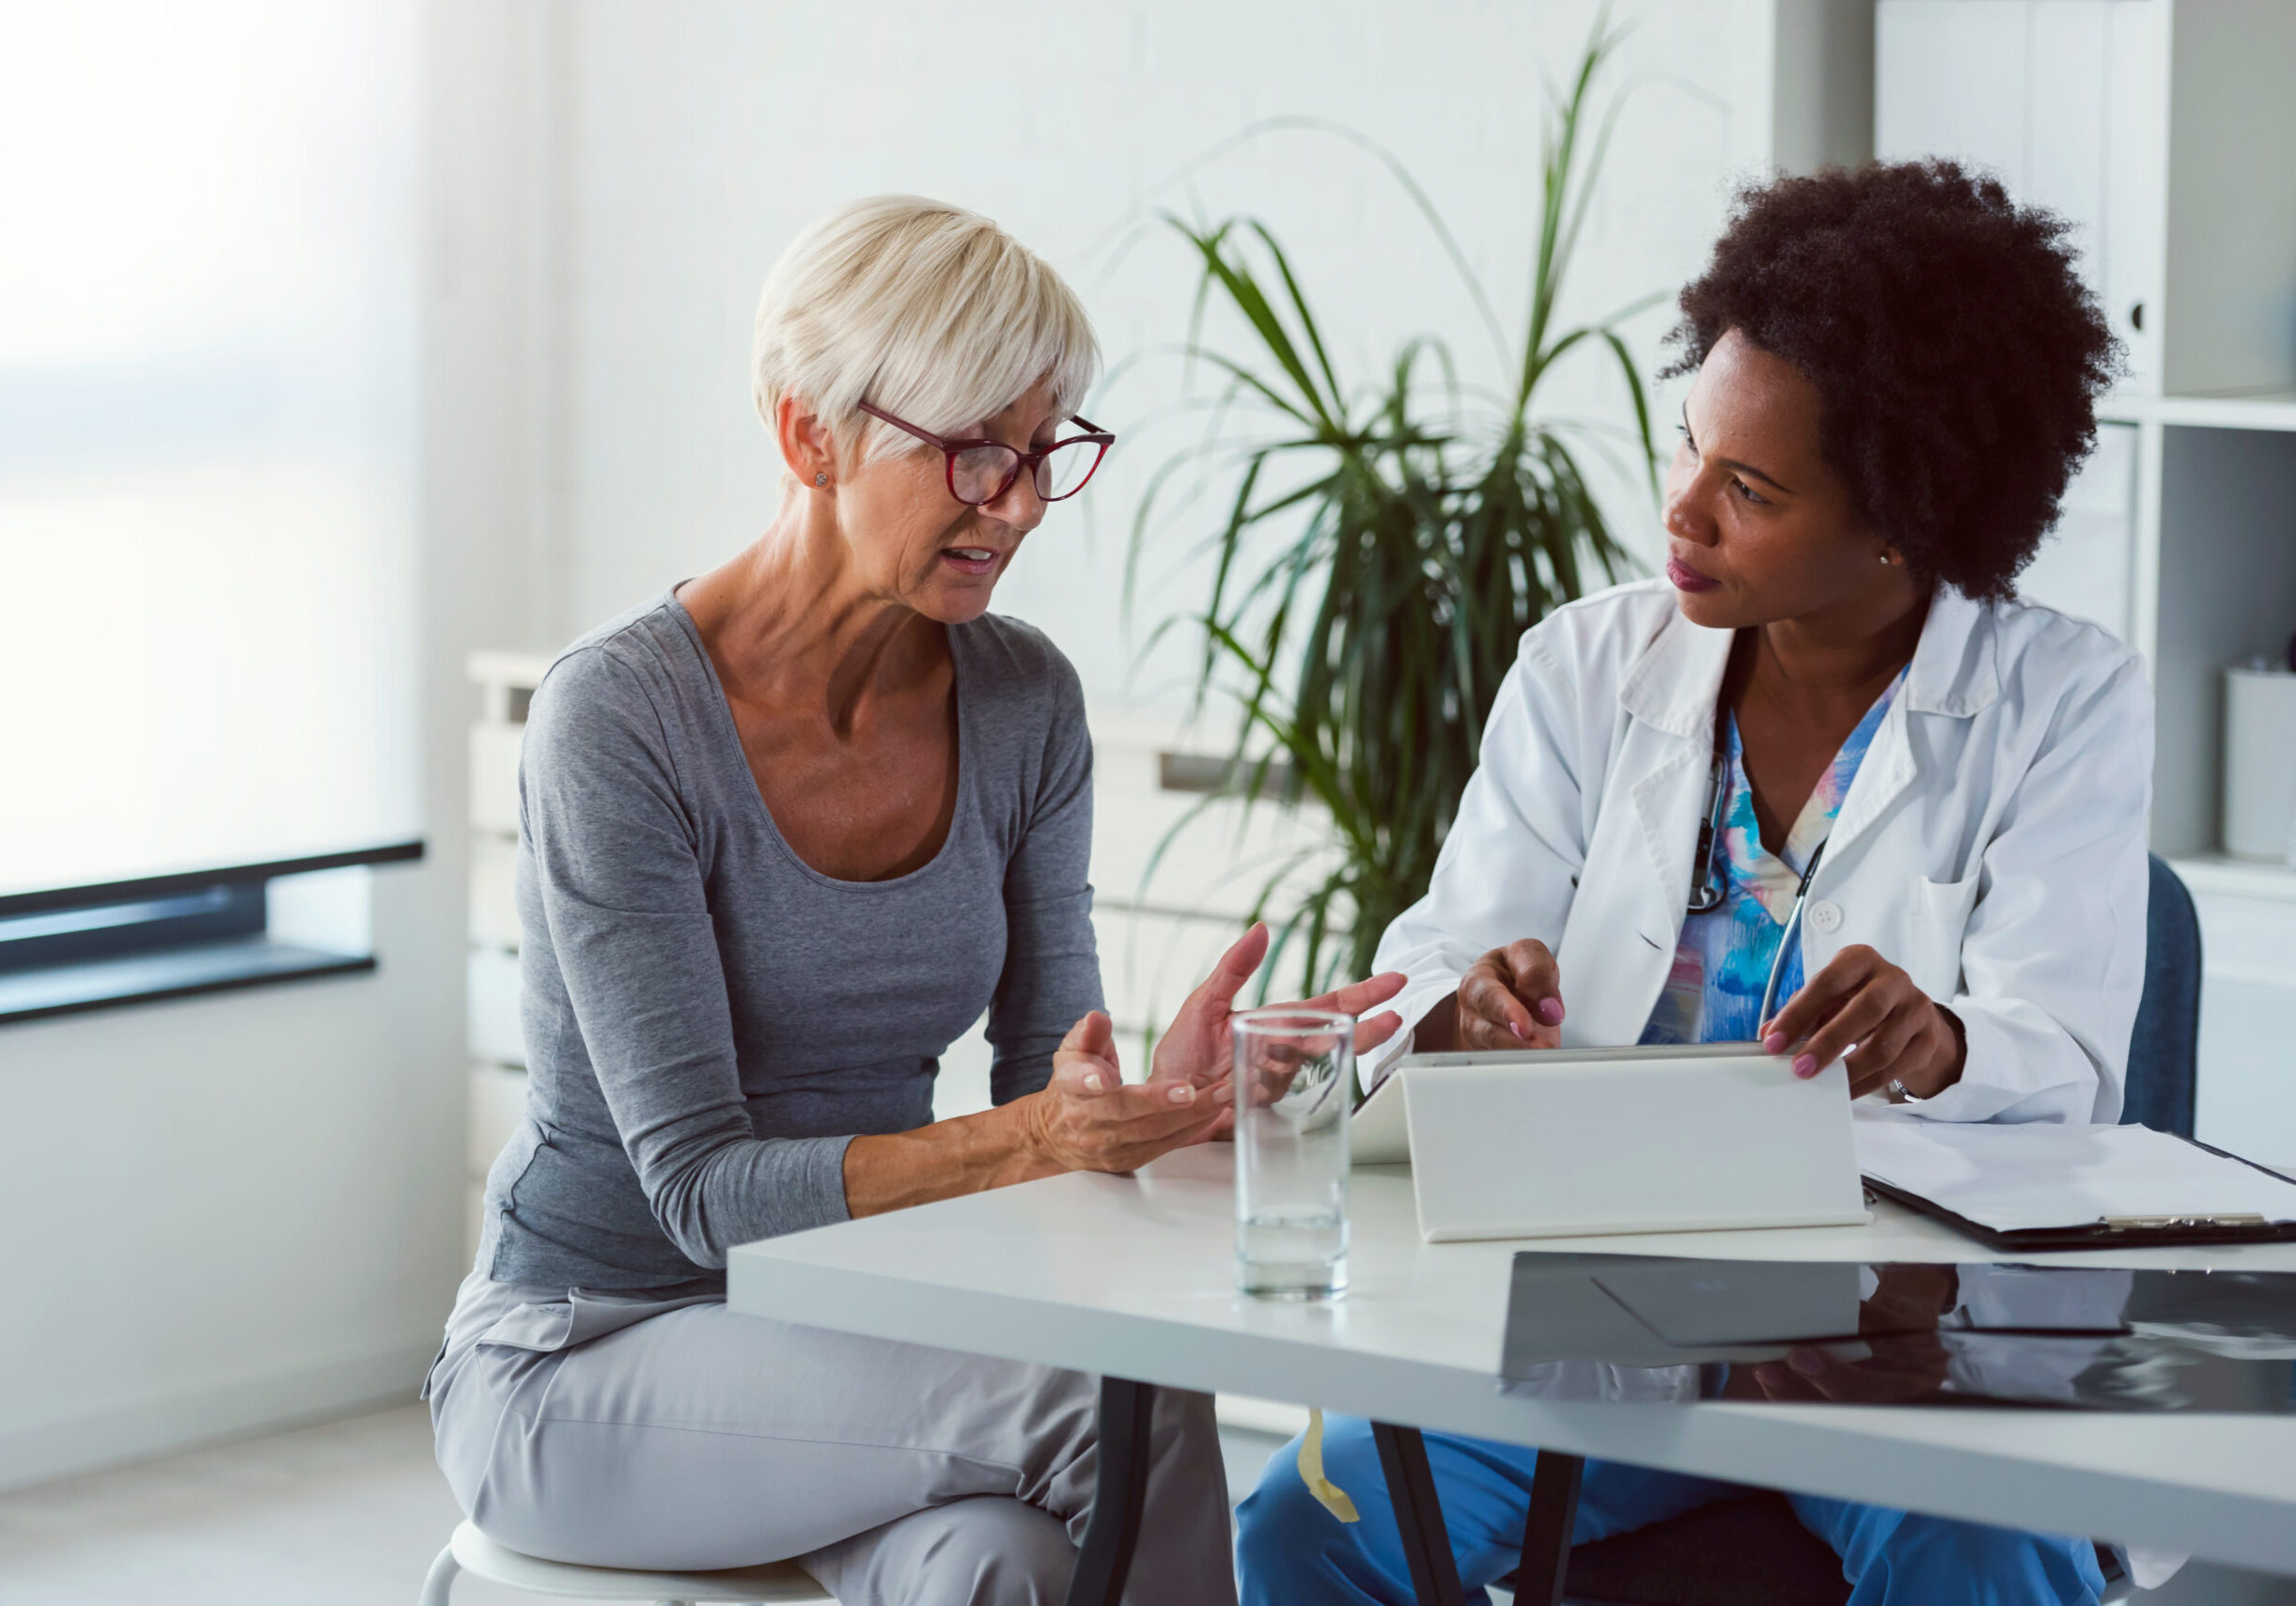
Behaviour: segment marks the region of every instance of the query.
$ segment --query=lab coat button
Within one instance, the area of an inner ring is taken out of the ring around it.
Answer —
[[[1832,933],[1840,927],[1843,915],[1839,905],[1830,900],[1820,900],[1810,906],[1807,915],[1808,924],[1816,932]]]

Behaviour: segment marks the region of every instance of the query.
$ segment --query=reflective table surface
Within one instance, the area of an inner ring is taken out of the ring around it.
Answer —
[[[1521,1252],[1514,1258],[1501,1370],[1507,1393],[1551,1400],[1829,1402],[1882,1405],[2008,1405],[2098,1411],[2288,1413],[2296,1409],[2296,1273],[2230,1268],[2140,1269],[2061,1264],[1739,1260],[1604,1254]]]

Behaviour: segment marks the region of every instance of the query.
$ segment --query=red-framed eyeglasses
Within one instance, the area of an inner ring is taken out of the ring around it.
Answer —
[[[864,401],[859,410],[941,450],[945,454],[948,490],[960,502],[976,507],[993,503],[1007,493],[1024,468],[1031,473],[1039,497],[1049,504],[1073,495],[1088,482],[1117,437],[1079,416],[1070,420],[1087,432],[1059,440],[1039,450],[1025,453],[1005,443],[985,439],[947,439],[922,429]]]

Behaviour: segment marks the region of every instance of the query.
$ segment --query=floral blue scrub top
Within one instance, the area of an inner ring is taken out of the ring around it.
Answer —
[[[1640,1040],[1644,1045],[1749,1041],[1755,1038],[1764,990],[1805,865],[1827,833],[1904,675],[1902,669],[1860,722],[1813,789],[1788,834],[1782,855],[1773,855],[1762,845],[1734,714],[1726,718],[1724,779],[1726,798],[1717,850],[1727,881],[1724,903],[1710,912],[1686,915],[1671,970]],[[1785,963],[1777,996],[1780,1006],[1804,985],[1800,942]]]

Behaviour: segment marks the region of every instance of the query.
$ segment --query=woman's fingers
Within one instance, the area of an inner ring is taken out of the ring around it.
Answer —
[[[1763,1042],[1773,1052],[1784,1052],[1815,1034],[1851,995],[1854,994],[1884,962],[1874,949],[1864,945],[1853,945],[1843,949],[1796,993],[1763,1028]]]
[[[1093,1010],[1072,1026],[1054,1053],[1053,1077],[1068,1090],[1081,1097],[1096,1097],[1121,1084],[1120,1067],[1116,1053],[1112,1022],[1104,1013]]]
[[[1132,1171],[1167,1152],[1208,1140],[1231,1125],[1234,1113],[1229,1105],[1206,1100],[1197,1107],[1182,1111],[1148,1114],[1102,1131],[1092,1149],[1091,1167],[1115,1172]]]
[[[1405,986],[1408,978],[1402,972],[1389,972],[1346,985],[1335,990],[1303,1002],[1298,1007],[1308,1009],[1335,1010],[1360,1017],[1367,1011],[1395,997]]]
[[[1271,933],[1264,923],[1257,922],[1223,954],[1205,981],[1195,990],[1182,1008],[1216,1004],[1225,1011],[1246,982],[1255,975],[1267,953]]]
[[[1565,1018],[1558,967],[1554,958],[1542,942],[1521,939],[1500,951],[1512,974],[1512,990],[1543,1026],[1559,1027]]]
[[[1360,1021],[1354,1035],[1354,1049],[1358,1054],[1378,1047],[1387,1041],[1400,1029],[1402,1022],[1400,1015],[1394,1011],[1383,1011],[1367,1021]]]
[[[1896,1009],[1875,1029],[1858,1041],[1855,1051],[1847,1057],[1851,1095],[1856,1098],[1883,1087],[1896,1076],[1900,1063],[1913,1064],[1926,1034],[1924,1017],[1935,1013],[1924,1007]]]
[[[1877,976],[1861,985],[1803,1044],[1792,1062],[1796,1076],[1813,1076],[1879,1031],[1904,1001],[1902,993],[1886,976]]]
[[[1061,1052],[1103,1056],[1112,1055],[1114,1047],[1113,1027],[1110,1018],[1103,1011],[1094,1010],[1079,1020],[1069,1031],[1060,1046]]]
[[[1862,1045],[1851,1061],[1854,1095],[1883,1090],[1891,1082],[1899,1082],[1915,1097],[1933,1097],[1958,1079],[1962,1049],[1952,1014],[1935,1002],[1916,995],[1916,1002],[1902,1013],[1908,1028],[1894,1047],[1886,1038],[1880,1045]]]
[[[1227,1086],[1202,1090],[1186,1082],[1159,1084],[1120,1084],[1102,1096],[1093,1118],[1107,1125],[1163,1120],[1182,1121],[1195,1117],[1197,1106],[1227,1095]]]
[[[1408,982],[1403,973],[1390,972],[1351,983],[1332,991],[1288,1006],[1275,1006],[1309,1010],[1337,1011],[1359,1018],[1353,1041],[1359,1053],[1387,1041],[1402,1025],[1399,1014],[1386,1010],[1365,1020],[1360,1018],[1367,1011],[1396,996]],[[1289,1064],[1303,1056],[1280,1044],[1270,1044],[1265,1051],[1274,1061]]]
[[[1185,999],[1159,1040],[1151,1061],[1148,1079],[1153,1083],[1183,1082],[1209,1083],[1226,1074],[1226,1029],[1235,996],[1257,970],[1268,951],[1270,937],[1264,923],[1256,923],[1224,952],[1209,975]]]
[[[1152,1137],[1209,1115],[1233,1101],[1234,1092],[1232,1081],[1203,1088],[1185,1082],[1122,1084],[1101,1096],[1092,1106],[1091,1120],[1104,1128],[1139,1127],[1141,1136]]]
[[[1564,1018],[1558,966],[1544,943],[1525,939],[1484,954],[1462,978],[1458,995],[1460,1037],[1471,1048],[1554,1047],[1559,1043],[1559,1027]]]
[[[1865,1096],[1898,1080],[1918,1096],[1933,1096],[1959,1078],[1963,1047],[1950,1013],[1922,991],[1903,969],[1887,961],[1867,945],[1846,947],[1763,1028],[1763,1043],[1773,1053],[1792,1054],[1794,1074],[1807,1078],[1845,1055],[1851,1096]]]
[[[1522,1019],[1511,1020],[1504,1026],[1485,1014],[1463,1005],[1460,1013],[1459,1037],[1460,1047],[1469,1050],[1498,1051],[1518,1050],[1530,1046],[1532,1027]]]
[[[1109,1018],[1096,1010],[1072,1027],[1054,1054],[1054,1074],[1042,1096],[1042,1113],[1035,1121],[1045,1154],[1068,1169],[1127,1172],[1169,1150],[1206,1140],[1232,1121],[1233,1084],[1226,1081],[1202,1087],[1185,1080],[1126,1084],[1120,1076]]]
[[[1513,990],[1511,975],[1496,962],[1495,952],[1471,967],[1462,978],[1458,994],[1462,1032],[1472,1036],[1478,1025],[1513,1037],[1519,1043],[1527,1043],[1538,1023]]]

